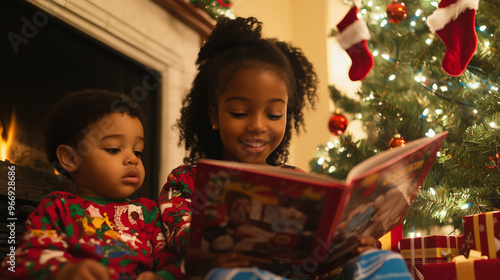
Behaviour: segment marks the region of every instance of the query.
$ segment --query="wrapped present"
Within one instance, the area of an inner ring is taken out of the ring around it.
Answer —
[[[409,238],[403,238],[399,244],[400,252],[406,263],[412,275],[416,279],[423,279],[421,273],[423,266],[427,263],[451,262],[452,257],[462,254],[464,250],[464,236],[454,236],[434,235],[432,236]]]
[[[467,253],[470,250],[476,250],[481,251],[483,255],[487,256],[491,259],[500,258],[500,223],[498,222],[500,219],[500,211],[495,211],[493,212],[489,212],[467,216],[463,217],[464,232],[465,240],[465,248]]]
[[[410,238],[403,238],[400,242],[399,246],[401,254],[405,260],[415,259],[424,263],[428,262],[451,261],[451,257],[457,256],[463,253],[465,239],[463,235],[455,236],[433,235],[433,236]]]
[[[392,230],[383,236],[379,239],[381,245],[380,249],[385,250],[389,250],[397,252],[399,252],[398,245],[403,236],[403,230],[402,223],[401,223]]]
[[[499,272],[498,267],[500,267],[500,259],[483,259],[488,257],[482,256],[479,251],[471,250],[468,259],[463,256],[454,257],[453,262],[439,263],[435,263],[425,264],[423,267],[423,275],[426,280],[485,280],[498,279],[498,274]]]

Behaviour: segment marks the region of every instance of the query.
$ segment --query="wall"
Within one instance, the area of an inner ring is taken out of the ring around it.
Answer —
[[[316,146],[332,141],[334,137],[330,134],[327,124],[333,109],[328,87],[332,83],[346,92],[353,92],[357,84],[351,82],[348,78],[347,73],[350,66],[350,60],[345,51],[340,48],[334,38],[327,39],[332,27],[342,20],[349,7],[339,0],[313,0],[309,1],[293,0],[235,0],[234,5],[234,15],[243,17],[254,16],[263,22],[263,32],[266,37],[275,37],[281,40],[288,41],[301,48],[314,66],[320,81],[318,89],[319,100],[314,111],[309,108],[305,111],[305,121],[307,133],[302,131],[300,135],[294,135],[291,148],[291,157],[288,163],[309,171],[309,162],[314,156]],[[348,129],[352,129],[350,124]],[[356,125],[351,126],[356,129]]]

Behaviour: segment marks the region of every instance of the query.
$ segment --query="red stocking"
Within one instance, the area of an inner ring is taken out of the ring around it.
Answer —
[[[367,46],[366,41],[370,39],[369,32],[365,22],[358,19],[357,15],[358,9],[355,5],[349,11],[341,22],[337,26],[339,33],[336,37],[340,45],[348,54],[352,60],[352,64],[349,71],[349,78],[353,81],[361,80],[365,78],[374,65],[374,60]]]
[[[475,13],[478,7],[479,0],[442,0],[439,5],[432,15],[428,17],[427,23],[431,32],[435,33],[441,38],[447,49],[442,61],[442,68],[449,76],[457,76],[461,75],[472,58],[477,47],[477,38],[475,28]]]

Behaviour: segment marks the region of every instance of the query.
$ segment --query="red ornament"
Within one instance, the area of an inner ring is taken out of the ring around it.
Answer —
[[[408,14],[407,9],[404,3],[398,2],[397,0],[393,0],[387,7],[386,11],[389,22],[398,24],[406,18]]]
[[[489,160],[486,164],[486,168],[490,170],[493,170],[496,166],[497,168],[497,164],[493,156],[491,156],[490,155]]]
[[[335,135],[340,135],[344,133],[347,127],[348,123],[347,118],[341,114],[337,112],[336,112],[330,117],[328,125],[330,132]]]
[[[392,149],[396,148],[397,147],[401,147],[405,146],[406,142],[406,140],[399,134],[395,134],[393,138],[390,140],[389,144],[389,148]]]

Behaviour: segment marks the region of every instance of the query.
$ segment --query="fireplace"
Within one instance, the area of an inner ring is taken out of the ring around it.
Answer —
[[[4,39],[0,45],[3,71],[0,77],[3,86],[0,92],[0,121],[5,127],[1,138],[6,139],[6,131],[9,127],[13,109],[17,118],[18,130],[15,139],[18,148],[26,146],[37,154],[42,150],[43,118],[51,104],[68,91],[90,87],[111,89],[123,92],[135,99],[145,108],[148,120],[147,143],[144,158],[147,173],[146,182],[137,195],[149,197],[155,199],[170,170],[182,163],[184,152],[177,147],[178,133],[171,129],[179,115],[182,97],[189,88],[196,71],[194,62],[201,43],[215,23],[186,0],[156,0],[152,1],[130,0],[125,3],[121,0],[93,1],[69,0],[33,0],[23,1],[7,0],[0,3],[0,9],[3,13],[0,29]]]
[[[161,91],[161,77],[159,73],[132,60],[55,18],[47,15],[29,3],[17,1],[4,1],[0,10],[10,11],[0,18],[1,34],[7,34],[8,44],[3,50],[2,66],[5,70],[2,76],[2,100],[0,108],[3,129],[2,138],[7,139],[8,128],[15,124],[16,132],[7,158],[17,164],[44,168],[43,136],[44,120],[51,106],[67,92],[88,88],[102,88],[122,92],[130,96],[144,107],[146,116],[145,148],[143,160],[147,173],[143,187],[134,195],[157,199],[159,181],[158,170],[161,146],[159,142]]]
[[[65,190],[72,184],[61,175],[57,175],[45,158],[43,151],[43,126],[44,118],[52,104],[68,91],[91,87],[110,89],[123,92],[138,101],[145,109],[148,121],[146,131],[146,147],[143,161],[147,171],[146,181],[140,191],[134,195],[157,199],[158,192],[172,169],[182,163],[184,151],[177,147],[178,133],[171,129],[179,115],[182,97],[189,88],[196,71],[194,63],[201,43],[216,23],[186,0],[127,0],[108,0],[104,1],[84,0],[2,0],[0,4],[0,27],[2,38],[0,45],[0,56],[2,69],[0,95],[0,157],[2,152],[2,140],[12,139],[12,146],[8,156],[13,162],[0,160],[0,209],[7,209],[8,198],[6,181],[9,167],[16,166],[15,213],[16,222],[15,235],[17,239],[24,230],[23,222],[45,194],[52,190]],[[0,223],[0,254],[8,250],[7,237],[12,235],[4,221]],[[10,133],[11,128],[15,128],[15,134]]]

